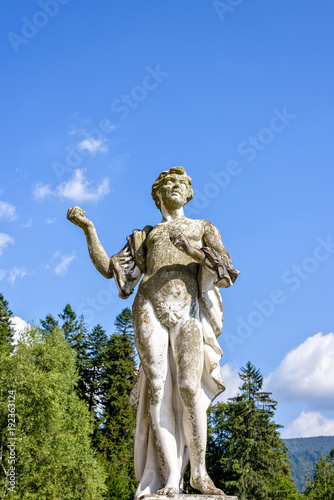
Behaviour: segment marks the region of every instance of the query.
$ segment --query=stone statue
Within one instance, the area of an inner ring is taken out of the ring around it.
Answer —
[[[126,298],[131,294],[143,275],[133,305],[134,328],[136,345],[141,363],[137,380],[131,394],[130,402],[137,413],[134,454],[136,476],[139,483],[135,499],[154,494],[172,497],[182,493],[183,476],[190,458],[191,486],[205,495],[225,495],[220,489],[216,488],[206,471],[205,458],[207,435],[206,411],[211,401],[225,389],[219,364],[222,352],[216,338],[222,331],[222,303],[218,287],[230,287],[240,273],[233,269],[231,260],[222,242],[218,230],[207,220],[192,220],[184,216],[183,207],[193,196],[191,181],[182,167],[175,167],[161,173],[152,187],[152,195],[156,205],[162,213],[162,222],[153,227],[148,225],[142,230],[135,230],[127,239],[127,245],[117,254],[110,258],[99,241],[93,223],[84,216],[85,212],[77,206],[69,209],[67,217],[72,222],[84,230],[91,259],[98,271],[105,277],[115,279],[121,298]]]

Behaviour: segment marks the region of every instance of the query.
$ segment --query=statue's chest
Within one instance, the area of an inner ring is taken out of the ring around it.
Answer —
[[[200,224],[195,224],[195,221],[191,221],[178,220],[172,222],[159,224],[153,228],[147,239],[147,247],[149,251],[154,247],[155,248],[162,247],[167,251],[175,248],[170,239],[174,234],[181,233],[186,236],[186,237],[191,244],[197,247],[201,246],[203,230]]]

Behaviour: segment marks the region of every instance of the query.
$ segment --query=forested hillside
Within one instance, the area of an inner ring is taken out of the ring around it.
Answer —
[[[334,446],[334,436],[318,436],[320,437],[301,438],[285,439],[284,441],[288,449],[288,457],[291,462],[291,473],[298,491],[301,492],[305,490],[307,482],[305,475],[311,475],[315,465],[323,454],[324,456],[328,454]]]

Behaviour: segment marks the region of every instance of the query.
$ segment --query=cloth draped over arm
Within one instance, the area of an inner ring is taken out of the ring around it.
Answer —
[[[119,292],[119,297],[125,299],[129,297],[133,293],[134,289],[140,280],[142,275],[146,272],[146,254],[145,241],[147,236],[151,230],[153,226],[147,226],[142,230],[134,230],[132,234],[127,237],[127,243],[121,251],[111,257],[114,278]]]

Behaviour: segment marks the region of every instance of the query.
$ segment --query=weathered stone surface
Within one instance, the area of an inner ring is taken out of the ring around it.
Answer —
[[[191,486],[204,495],[179,495],[172,498],[208,499],[213,500],[232,498],[222,495],[207,474],[205,463],[207,420],[206,411],[211,401],[225,389],[219,364],[222,354],[217,338],[222,329],[222,303],[218,287],[228,287],[233,284],[238,274],[223,244],[218,230],[207,220],[193,220],[184,216],[183,207],[193,196],[191,181],[182,167],[176,167],[161,173],[152,188],[152,196],[162,215],[162,222],[153,227],[148,225],[142,230],[136,230],[128,237],[126,246],[117,254],[109,257],[99,241],[93,223],[85,217],[85,212],[77,206],[68,210],[68,219],[84,230],[91,259],[98,271],[106,278],[114,278],[119,290],[119,296],[125,299],[131,294],[143,275],[133,306],[134,327],[136,344],[141,364],[139,375],[131,396],[131,404],[137,413],[134,457],[136,476],[139,483],[136,498],[155,498],[159,500],[172,497],[171,493],[179,492],[189,459],[191,467]],[[158,490],[170,496],[153,496]]]

